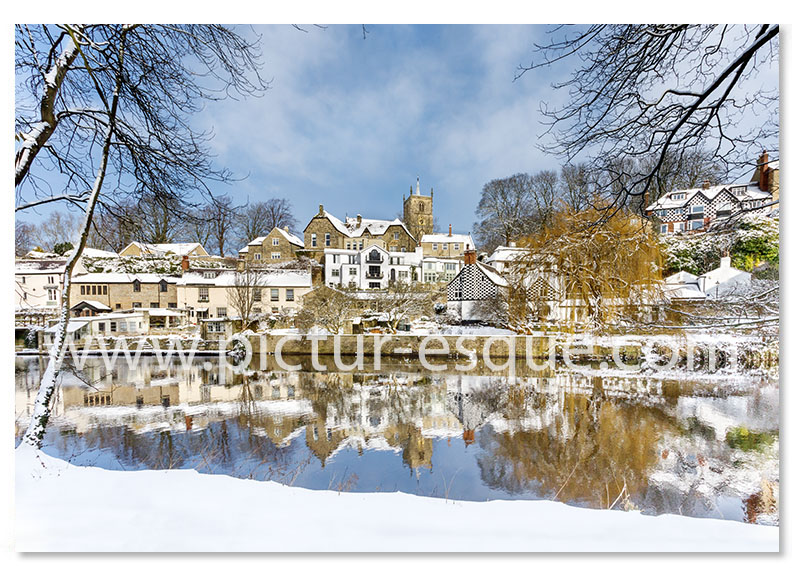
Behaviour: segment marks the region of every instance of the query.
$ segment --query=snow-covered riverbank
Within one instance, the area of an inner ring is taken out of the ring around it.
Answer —
[[[546,501],[461,502],[396,493],[341,493],[289,487],[281,484],[202,474],[188,470],[120,472],[88,467],[77,467],[23,446],[16,450],[16,550],[22,551],[491,551],[778,551],[779,528],[671,515],[651,517],[639,513],[584,509]]]

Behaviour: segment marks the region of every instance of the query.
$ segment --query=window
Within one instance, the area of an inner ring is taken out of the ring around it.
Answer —
[[[331,276],[335,277],[339,277],[340,275],[340,270],[337,268],[335,268],[331,270]]]
[[[460,247],[459,243],[454,243],[454,250],[458,251],[460,248]]]
[[[254,256],[254,260],[261,260],[262,256],[261,253],[255,253]]]
[[[117,330],[117,324],[115,321],[111,321],[110,324],[110,331],[112,332],[116,332]]]
[[[217,310],[217,316],[219,317],[223,317],[227,316],[227,308],[223,307],[218,307]],[[216,324],[219,325],[221,324]]]
[[[666,224],[662,224],[660,228],[661,233],[667,233],[668,231],[668,225]]]
[[[279,238],[273,238],[272,241],[272,246],[279,246]]]
[[[355,276],[357,273],[357,268],[351,268],[349,269],[350,275]]]
[[[21,283],[24,284],[25,284],[25,278],[23,275],[21,278]]]
[[[133,302],[132,305],[133,309],[140,308],[142,307],[141,302]]]
[[[317,247],[317,239],[316,234],[311,234],[311,246],[313,247]]]
[[[271,309],[271,313],[274,314],[278,314],[279,310],[277,306],[273,306]]]
[[[253,300],[256,302],[260,302],[262,298],[262,294],[261,288],[254,288],[253,291]]]
[[[333,256],[332,254],[332,263],[337,264],[339,261],[339,256],[334,254]]]
[[[692,214],[703,213],[704,211],[704,206],[691,206],[690,211]]]
[[[456,265],[453,263],[445,263],[445,271],[455,271],[456,269]]]
[[[360,243],[360,249],[362,250],[364,247],[364,240],[361,240]]]
[[[116,303],[115,308],[116,310],[120,310],[121,309],[121,305],[120,303]]]
[[[199,287],[199,296],[198,301],[201,302],[207,302],[209,299],[209,288],[207,287]]]
[[[168,286],[167,281],[163,280],[161,280],[159,284],[159,291],[162,292],[167,292],[168,290]]]
[[[119,332],[127,332],[127,322],[123,320],[120,320],[118,324]]]
[[[379,289],[381,286],[379,282],[373,282],[371,283],[370,284],[370,288],[375,289]]]
[[[685,198],[685,194],[683,193],[679,193],[681,194],[672,194],[671,199],[674,200],[682,200]]]
[[[352,245],[353,248],[351,249],[356,250],[358,249],[358,245],[357,242],[354,242]]]
[[[175,308],[177,307],[177,303],[175,302],[169,302],[167,306],[169,308]]]
[[[393,236],[394,240],[399,240],[400,236],[400,232],[396,231],[395,231]]]
[[[150,302],[150,308],[159,308],[159,306],[158,302]]]
[[[140,292],[141,290],[141,285],[140,281],[136,279],[136,280],[133,281],[133,291],[136,292]]]
[[[346,244],[346,249],[349,250],[351,249],[351,245],[348,241]]]
[[[703,227],[703,223],[701,220],[691,221],[691,229],[693,230],[697,230],[702,228]]]
[[[83,285],[81,285],[81,295],[85,295],[85,288],[87,288]],[[24,280],[23,278],[23,282],[24,284]]]
[[[53,302],[57,300],[57,290],[55,289],[49,288],[51,289],[47,289],[48,296],[48,300]]]
[[[106,323],[102,322],[98,323],[98,331],[101,332],[105,332],[106,328]]]
[[[271,254],[271,258],[274,260],[278,260],[281,259],[281,253],[279,252],[272,252]]]
[[[436,243],[432,243],[432,250],[437,250],[438,248],[438,244]]]
[[[331,237],[330,233],[325,233],[325,246],[328,247],[331,245]]]
[[[659,214],[659,217],[663,218],[667,216],[667,210],[663,209],[664,210],[660,210],[658,214]]]
[[[448,249],[448,245],[447,243],[443,243],[442,248],[443,250],[447,250]]]
[[[92,295],[96,295],[97,293],[97,287],[98,286],[94,285],[92,286],[91,287]]]
[[[277,288],[271,288],[270,299],[272,301],[279,301],[279,289]]]
[[[398,276],[400,280],[406,280],[408,277],[408,272],[406,271],[399,271]]]
[[[107,285],[103,285],[105,286],[102,286],[102,293],[103,295],[107,295]]]
[[[286,301],[289,302],[293,302],[294,300],[294,289],[286,289]]]
[[[52,285],[52,284],[56,283],[54,281],[54,277],[50,276],[48,276],[48,284]]]

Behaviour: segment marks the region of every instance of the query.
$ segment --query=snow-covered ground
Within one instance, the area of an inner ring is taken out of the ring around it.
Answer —
[[[395,493],[344,493],[306,490],[274,483],[203,474],[188,470],[119,472],[89,467],[77,467],[24,446],[16,450],[16,551],[574,551],[779,551],[779,528],[671,515],[652,517],[633,512],[584,509],[547,501],[460,502]]]

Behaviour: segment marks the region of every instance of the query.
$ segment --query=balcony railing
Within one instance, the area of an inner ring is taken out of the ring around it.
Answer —
[[[368,263],[383,263],[384,259],[383,258],[378,256],[376,257],[370,255],[368,256],[367,256],[365,261]]]
[[[366,278],[369,279],[381,279],[384,277],[383,276],[382,272],[367,272],[366,274]]]

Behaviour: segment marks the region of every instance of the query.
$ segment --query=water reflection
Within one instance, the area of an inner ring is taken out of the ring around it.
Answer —
[[[121,469],[183,468],[279,482],[316,489],[364,491],[401,491],[424,495],[473,500],[502,498],[553,499],[583,506],[727,518],[750,522],[777,523],[778,457],[778,389],[775,383],[752,382],[741,386],[555,373],[532,373],[521,366],[519,378],[510,380],[495,374],[426,374],[408,363],[386,365],[377,373],[256,372],[238,376],[212,362],[189,368],[176,364],[160,368],[154,359],[145,359],[135,368],[122,364],[110,371],[93,359],[82,370],[65,375],[57,394],[55,413],[45,441],[45,450],[78,463]],[[17,438],[21,435],[31,410],[42,365],[39,359],[16,359]]]

